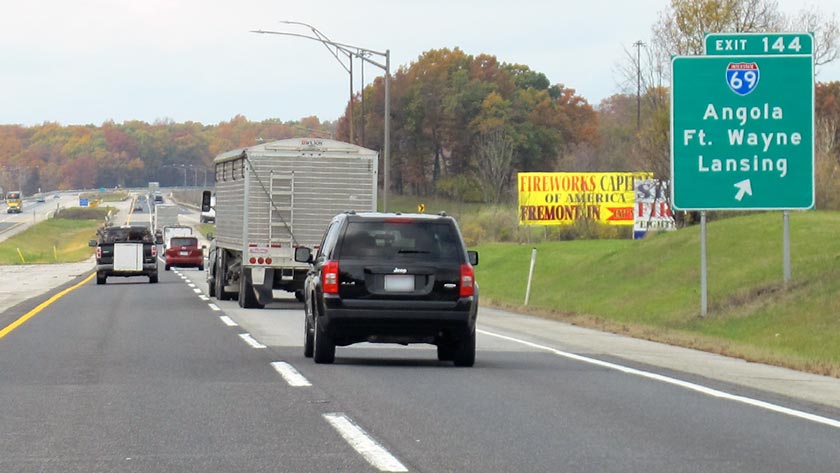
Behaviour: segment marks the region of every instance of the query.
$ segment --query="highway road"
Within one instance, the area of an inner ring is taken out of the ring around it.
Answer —
[[[338,348],[335,365],[317,365],[302,355],[303,310],[291,297],[261,310],[243,310],[235,303],[208,298],[203,272],[190,269],[164,271],[160,263],[160,284],[149,284],[146,278],[112,278],[102,287],[87,277],[33,314],[10,310],[0,313],[0,329],[23,319],[21,324],[0,334],[0,471],[19,472],[263,472],[365,472],[388,471],[437,472],[834,472],[840,470],[840,411],[838,407],[730,384],[676,369],[664,369],[622,359],[610,353],[553,337],[547,324],[527,335],[524,327],[539,323],[530,318],[484,310],[480,314],[476,366],[461,369],[437,361],[434,346],[359,345]]]
[[[0,203],[0,241],[1,241],[23,230],[31,224],[42,221],[47,218],[47,215],[53,212],[60,207],[78,206],[78,194],[63,193],[57,198],[54,197],[55,194],[48,195],[43,203],[36,202],[34,198],[28,198],[24,199],[23,208],[23,212],[19,214],[8,214],[6,203]]]

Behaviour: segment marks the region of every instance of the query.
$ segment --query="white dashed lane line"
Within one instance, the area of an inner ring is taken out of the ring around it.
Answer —
[[[293,367],[289,364],[285,362],[272,362],[271,365],[284,379],[291,387],[307,387],[312,386],[310,382]]]
[[[238,335],[247,343],[254,348],[261,349],[267,348],[266,346],[260,343],[251,336],[250,334],[246,333],[242,333]]]
[[[235,327],[239,325],[229,317],[227,316],[221,316],[219,317],[222,322],[229,327]]]
[[[408,470],[405,466],[343,413],[329,413],[322,415],[356,451],[369,463],[380,471],[387,472],[407,472]],[[285,362],[272,362],[271,365],[290,387],[312,387],[311,383],[292,366]],[[253,348],[261,349],[268,348],[256,340],[248,333],[239,333],[240,338]],[[184,280],[203,301],[210,301],[209,297],[202,294],[193,282],[188,280],[185,275],[174,272]],[[227,327],[238,327],[237,323],[226,315],[218,317]],[[214,311],[221,311],[220,307],[213,303],[208,303],[209,308]]]
[[[404,465],[343,413],[328,413],[322,415],[355,450],[373,466],[380,471],[391,472],[407,472],[408,470]]]

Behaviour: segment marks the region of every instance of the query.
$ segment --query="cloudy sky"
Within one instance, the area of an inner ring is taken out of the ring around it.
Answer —
[[[2,2],[0,18],[0,123],[31,125],[53,120],[64,125],[166,119],[214,124],[240,114],[255,121],[271,118],[293,120],[312,115],[332,121],[341,115],[349,96],[349,75],[320,43],[306,39],[249,33],[256,29],[308,33],[306,29],[280,23],[283,19],[312,24],[332,40],[377,51],[390,50],[392,71],[417,59],[425,50],[458,47],[470,54],[490,53],[504,62],[524,64],[546,75],[552,83],[566,84],[594,104],[619,91],[622,79],[616,69],[636,40],[650,41],[651,27],[669,0],[604,1],[526,0],[395,0],[315,1],[259,0],[31,0]],[[819,71],[818,81],[840,80],[840,60]],[[840,13],[840,2],[824,0],[810,3],[827,15]],[[801,1],[779,0],[780,9],[789,15],[797,12]],[[365,68],[366,82],[382,72],[369,65]]]

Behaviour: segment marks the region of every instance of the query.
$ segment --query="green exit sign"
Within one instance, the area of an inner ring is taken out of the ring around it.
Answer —
[[[707,33],[705,37],[705,51],[707,55],[813,55],[813,35],[809,33]]]
[[[671,135],[672,203],[675,208],[682,210],[759,210],[808,209],[814,206],[814,96],[813,61],[811,55],[676,56],[672,61]]]

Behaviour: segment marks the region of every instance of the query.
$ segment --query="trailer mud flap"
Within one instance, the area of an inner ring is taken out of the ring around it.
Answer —
[[[251,278],[253,285],[258,286],[264,284],[265,278],[266,268],[262,267],[251,267]]]
[[[252,285],[258,300],[262,304],[267,304],[273,302],[273,288],[274,270],[271,268],[251,268],[251,277]]]

